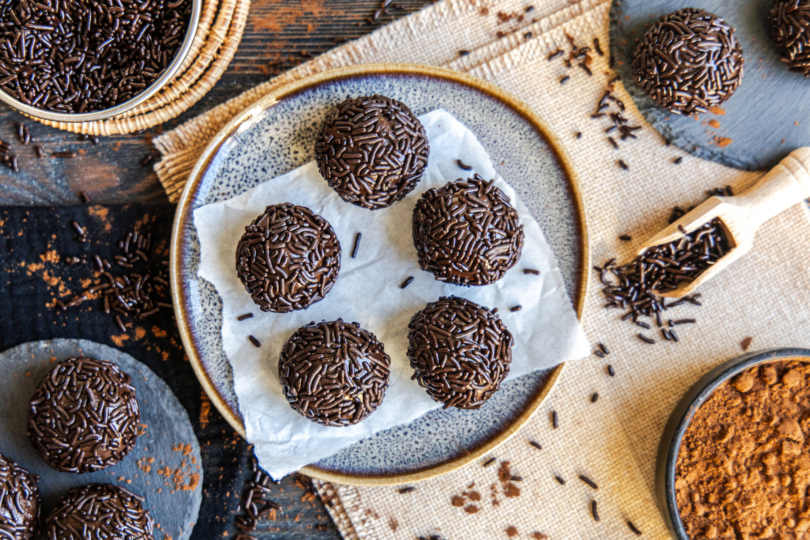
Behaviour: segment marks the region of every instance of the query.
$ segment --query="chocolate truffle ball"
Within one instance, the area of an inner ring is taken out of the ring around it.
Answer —
[[[238,244],[236,252],[236,267],[239,278],[255,303],[265,312],[285,313],[306,308],[325,297],[337,280],[341,262],[341,247],[335,232],[327,221],[306,207],[285,203],[270,206],[249,225]]]
[[[452,296],[440,298],[437,302],[428,303],[424,309],[412,317],[409,326],[409,344],[407,353],[417,381],[435,401],[444,403],[444,408],[479,409],[499,388],[501,383],[508,373],[512,357],[513,337],[495,311],[467,300]]]
[[[52,467],[58,471],[80,473],[100,471],[123,460],[135,446],[139,431],[140,413],[130,376],[110,361],[84,357],[71,357],[55,366],[39,385],[31,400],[28,413],[28,435],[38,454]]]
[[[426,192],[417,203],[413,214],[412,233],[420,267],[434,274],[437,280],[458,285],[475,286],[492,284],[501,278],[520,259],[524,238],[523,226],[519,222],[518,215],[505,194],[491,182],[477,175],[471,179],[451,182],[440,188],[434,188]]]
[[[741,83],[743,72],[743,53],[733,28],[720,18],[701,9],[687,8],[662,16],[658,22],[654,23],[639,41],[632,62],[632,75],[636,83],[659,105],[677,114],[689,115],[707,112],[711,107],[718,106],[727,100]]]
[[[805,77],[810,76],[810,0],[775,0],[769,15],[769,21],[771,32],[771,36],[784,62],[788,64],[791,71],[803,73]]]
[[[144,499],[121,487],[109,484],[89,484],[71,490],[63,497],[46,521],[46,533],[48,540],[89,540],[102,539],[153,540],[153,523],[147,510],[143,507]]]
[[[331,322],[311,323],[298,329],[286,343],[280,355],[279,374],[284,393],[291,407],[307,418],[322,425],[339,427],[356,424],[375,411],[382,401],[388,385],[391,358],[385,353],[383,345],[372,333],[362,328],[356,323],[346,323],[339,319]]]
[[[370,97],[351,98],[339,104],[336,111],[329,116],[322,128],[315,146],[316,159],[321,175],[343,200],[364,208],[375,210],[388,207],[412,191],[421,178],[428,161],[429,148],[424,127],[406,105],[398,101],[384,96],[375,95]]]
[[[0,538],[9,538],[13,540],[27,540],[33,537],[40,512],[40,499],[38,487],[39,476],[30,473],[12,460],[0,454]]]

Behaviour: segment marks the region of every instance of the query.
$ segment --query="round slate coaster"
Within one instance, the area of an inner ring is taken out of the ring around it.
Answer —
[[[84,340],[60,339],[56,340],[26,343],[0,353],[0,367],[4,375],[0,380],[0,452],[40,477],[39,488],[42,499],[42,522],[70,488],[90,483],[109,483],[119,485],[146,499],[145,506],[155,523],[155,540],[185,540],[189,538],[198,515],[202,497],[202,469],[199,445],[187,414],[167,385],[146,366],[129,355],[107,346]],[[81,474],[56,472],[37,455],[27,436],[27,406],[38,384],[56,363],[68,357],[80,355],[109,360],[117,364],[132,377],[140,409],[143,432],[139,437],[135,448],[123,461],[103,471]]]
[[[722,0],[614,0],[611,10],[610,43],[616,67],[626,88],[647,121],[676,146],[699,157],[744,170],[770,169],[792,150],[810,144],[810,82],[801,74],[788,71],[787,65],[782,62],[770,38],[767,16],[774,0],[752,0],[740,3]],[[679,116],[655,105],[633,81],[630,66],[637,41],[660,16],[686,7],[701,8],[722,18],[732,26],[742,47],[745,65],[742,83],[730,99],[721,106],[723,114],[705,114],[695,117]]]

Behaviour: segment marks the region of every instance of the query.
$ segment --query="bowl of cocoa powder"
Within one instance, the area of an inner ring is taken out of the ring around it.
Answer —
[[[810,537],[810,377],[810,350],[792,348],[755,352],[733,359],[712,370],[690,389],[676,407],[665,428],[660,445],[656,475],[658,495],[669,526],[679,540],[797,539]]]

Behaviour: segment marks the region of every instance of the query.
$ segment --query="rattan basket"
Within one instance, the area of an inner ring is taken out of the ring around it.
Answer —
[[[144,103],[118,116],[102,121],[70,123],[35,119],[47,125],[71,132],[92,135],[116,135],[127,134],[149,128],[173,119],[192,106],[208,92],[221,77],[235,54],[244,30],[250,6],[250,0],[204,0],[196,35],[186,59],[171,81]]]

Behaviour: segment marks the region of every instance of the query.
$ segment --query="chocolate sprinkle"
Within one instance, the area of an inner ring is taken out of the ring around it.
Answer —
[[[607,369],[607,374],[608,372],[609,376],[614,377],[615,375],[615,371],[612,365],[608,365],[606,369]]]
[[[401,284],[399,288],[404,289],[414,281],[414,277],[412,276],[408,276]]]
[[[597,507],[597,502],[598,501],[594,500],[591,503],[591,512],[593,517],[595,521],[599,522],[600,520]]]
[[[554,476],[555,480],[561,485],[565,485],[566,483],[566,482],[563,478],[559,476]]]
[[[459,159],[457,159],[456,162],[459,168],[464,169],[462,170],[468,171],[472,170],[473,167],[465,164]]]
[[[416,490],[416,488],[412,486],[407,486],[397,490],[399,494],[404,494],[412,492]]]
[[[28,435],[38,454],[56,471],[80,473],[100,471],[123,460],[134,447],[138,436],[140,416],[134,388],[131,384],[131,378],[112,362],[85,357],[71,357],[55,366],[39,385],[31,400],[28,415]]]
[[[711,107],[720,105],[730,97],[742,81],[744,63],[742,49],[734,34],[734,30],[722,19],[701,9],[685,8],[663,16],[649,28],[639,42],[632,61],[632,74],[635,81],[657,104],[677,114],[689,115],[707,112]]]
[[[492,457],[485,461],[482,465],[483,467],[487,467],[496,461],[496,458]]]
[[[26,540],[32,538],[38,523],[41,505],[38,486],[39,476],[31,473],[0,453],[0,538],[15,540]]]
[[[595,403],[598,399],[599,396],[598,393],[594,393],[591,397],[590,401],[592,402],[590,403]]]
[[[530,439],[529,444],[539,450],[542,450],[542,445],[536,442],[536,441],[531,440]]]
[[[810,4],[805,0],[775,0],[768,16],[771,37],[784,62],[788,65],[791,71],[801,73],[806,77],[810,77],[810,33],[807,32],[810,25]]]
[[[237,321],[243,321],[254,317],[255,316],[251,313],[246,313],[237,317]]]
[[[110,484],[88,484],[71,490],[63,497],[45,522],[47,538],[53,540],[73,540],[126,538],[128,540],[153,540],[153,522],[147,510],[143,508],[144,499],[121,487]]]
[[[362,237],[362,233],[358,232],[355,236],[353,245],[351,253],[351,258],[356,258],[357,253],[358,253],[360,242]]]
[[[598,490],[598,485],[590,479],[587,477],[583,475],[579,475],[578,478],[583,482],[590,487],[595,490]]]
[[[637,537],[642,535],[642,533],[631,521],[627,520],[626,522],[630,531],[634,533]]]
[[[316,159],[320,173],[344,201],[372,210],[385,208],[400,200],[415,188],[421,178],[428,161],[429,147],[424,128],[407,106],[396,100],[378,95],[348,99],[337,106],[337,110],[328,117],[318,137],[315,147]]]
[[[551,415],[551,421],[553,429],[557,429],[559,425],[559,421],[557,412],[552,410]]]
[[[239,278],[255,303],[265,312],[285,313],[304,309],[324,298],[336,281],[340,270],[341,247],[334,231],[328,222],[305,207],[286,203],[269,206],[247,227],[236,249],[236,268]]]
[[[248,339],[255,347],[260,348],[261,346],[261,342],[256,338],[252,335],[248,335]]]
[[[311,323],[298,329],[286,343],[281,353],[278,367],[281,385],[288,402],[292,408],[307,418],[320,424],[335,427],[356,424],[375,411],[382,401],[388,385],[391,359],[384,351],[383,344],[370,332],[361,328],[357,323],[348,324],[339,319],[331,322]]]
[[[440,298],[437,302],[428,303],[424,309],[414,315],[409,324],[409,345],[407,351],[411,366],[415,371],[414,377],[435,401],[444,403],[444,408],[479,409],[499,388],[501,383],[508,373],[512,357],[513,337],[496,313],[471,301],[452,296]]]
[[[477,174],[471,179],[451,182],[442,187],[428,190],[417,203],[413,215],[413,238],[418,257],[420,268],[432,272],[437,280],[458,285],[468,286],[489,285],[501,279],[507,271],[519,261],[524,240],[524,232],[517,213],[510,203],[509,198],[494,184],[494,180],[487,181]]]

